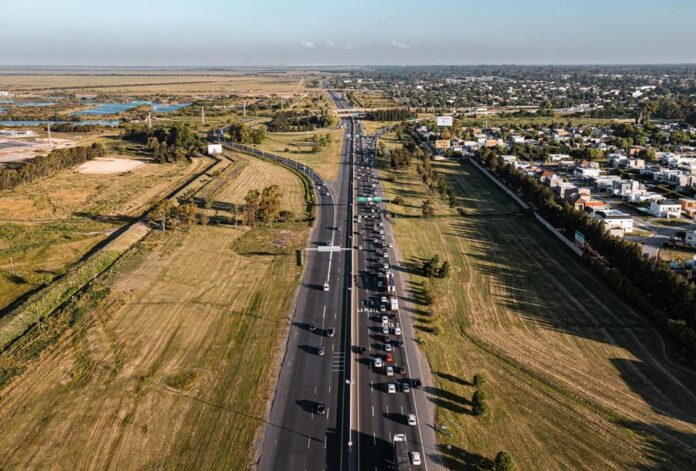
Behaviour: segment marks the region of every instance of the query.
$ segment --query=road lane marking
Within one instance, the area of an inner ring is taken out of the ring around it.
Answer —
[[[372,413],[373,418],[375,414],[374,411],[374,406],[372,406],[371,405]]]
[[[374,431],[373,434],[373,445],[376,446],[377,444],[376,439],[376,435]],[[377,467],[375,467],[375,470],[377,470]]]

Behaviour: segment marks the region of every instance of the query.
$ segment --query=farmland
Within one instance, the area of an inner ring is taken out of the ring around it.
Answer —
[[[244,198],[249,190],[255,189],[259,190],[271,185],[278,185],[282,193],[281,202],[281,210],[288,210],[301,217],[305,211],[304,189],[296,174],[281,166],[253,157],[238,153],[233,153],[232,158],[244,167],[239,175],[235,177],[233,185],[226,185],[220,192],[215,195],[216,200],[237,204],[244,204]]]
[[[395,230],[403,258],[402,269],[410,273],[410,295],[420,304],[414,316],[418,335],[433,371],[435,386],[428,391],[437,411],[436,422],[448,426],[452,437],[441,436],[441,445],[451,445],[446,458],[449,468],[484,467],[499,449],[509,450],[520,469],[612,469],[665,467],[675,469],[688,469],[696,453],[696,419],[694,415],[696,375],[676,362],[674,345],[655,327],[617,297],[602,281],[517,207],[469,164],[433,162],[433,170],[445,175],[465,217],[453,216],[441,202],[434,219],[396,218]],[[395,176],[391,170],[381,170],[386,179],[396,176],[396,183],[385,182],[387,195],[403,194],[407,207],[392,205],[390,210],[414,216],[416,209],[408,207],[428,197],[426,189],[411,167]],[[419,264],[436,253],[453,266],[449,278],[433,281],[435,295],[432,307],[424,304]],[[484,418],[471,415],[472,375],[483,373],[490,411]]]
[[[338,173],[340,152],[343,141],[343,128],[331,130],[322,129],[306,133],[268,133],[266,138],[259,148],[265,151],[283,156],[303,163],[311,167],[326,180],[336,180]],[[327,133],[333,137],[330,145],[316,153],[311,151],[313,143],[311,139],[314,134],[320,136]]]
[[[74,170],[61,171],[55,175],[0,194],[0,310],[20,296],[43,285],[64,272],[65,268],[79,259],[121,225],[143,214],[153,199],[169,192],[180,182],[205,164],[205,160],[189,165],[144,165],[129,173],[92,175],[78,173]]]
[[[96,282],[89,291],[54,318],[40,331],[33,331],[0,357],[0,367],[16,366],[24,372],[4,387],[0,404],[0,415],[5,431],[0,436],[0,462],[10,468],[39,468],[60,465],[73,468],[116,468],[248,469],[254,454],[252,448],[258,427],[263,421],[274,376],[272,362],[288,324],[289,308],[301,269],[295,265],[294,249],[305,244],[309,228],[303,224],[249,230],[196,225],[191,232],[155,233]]]

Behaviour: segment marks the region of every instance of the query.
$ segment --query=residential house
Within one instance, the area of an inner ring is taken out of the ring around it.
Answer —
[[[573,173],[575,177],[587,179],[600,176],[600,171],[598,168],[584,167],[576,167]]]
[[[678,199],[682,211],[687,217],[692,218],[696,215],[696,199],[682,198]]]
[[[653,201],[651,202],[649,211],[653,216],[663,218],[678,218],[681,213],[681,206],[679,202],[674,200],[664,200],[659,202]]]
[[[633,232],[633,218],[629,215],[621,211],[614,209],[595,211],[592,216],[601,221],[607,230],[619,229],[622,233],[629,233]]]

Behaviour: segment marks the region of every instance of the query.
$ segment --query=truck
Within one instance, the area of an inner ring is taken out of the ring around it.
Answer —
[[[395,471],[405,471],[410,470],[410,461],[408,451],[407,439],[405,434],[401,433],[402,434],[395,434],[393,440],[393,445],[394,457],[393,459]]]

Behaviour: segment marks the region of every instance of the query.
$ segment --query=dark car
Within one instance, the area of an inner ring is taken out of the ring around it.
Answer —
[[[403,340],[399,339],[396,339],[394,343],[397,348],[404,348],[405,344],[404,344]]]
[[[366,354],[367,352],[367,347],[362,345],[358,347],[358,352],[361,354]]]
[[[403,366],[395,366],[395,372],[398,374],[402,374],[402,375],[406,373],[406,368]]]
[[[327,331],[327,336],[330,337],[334,337],[335,333],[335,329],[333,328],[328,328]]]
[[[319,356],[323,356],[325,353],[325,348],[324,346],[321,346],[317,347],[317,353]]]
[[[310,323],[308,328],[310,332],[314,332],[316,330],[316,326],[314,322]]]
[[[422,385],[421,380],[416,378],[411,380],[412,386],[417,389],[421,387]]]
[[[317,414],[324,414],[325,412],[326,407],[325,403],[318,403],[315,405],[314,412]]]

